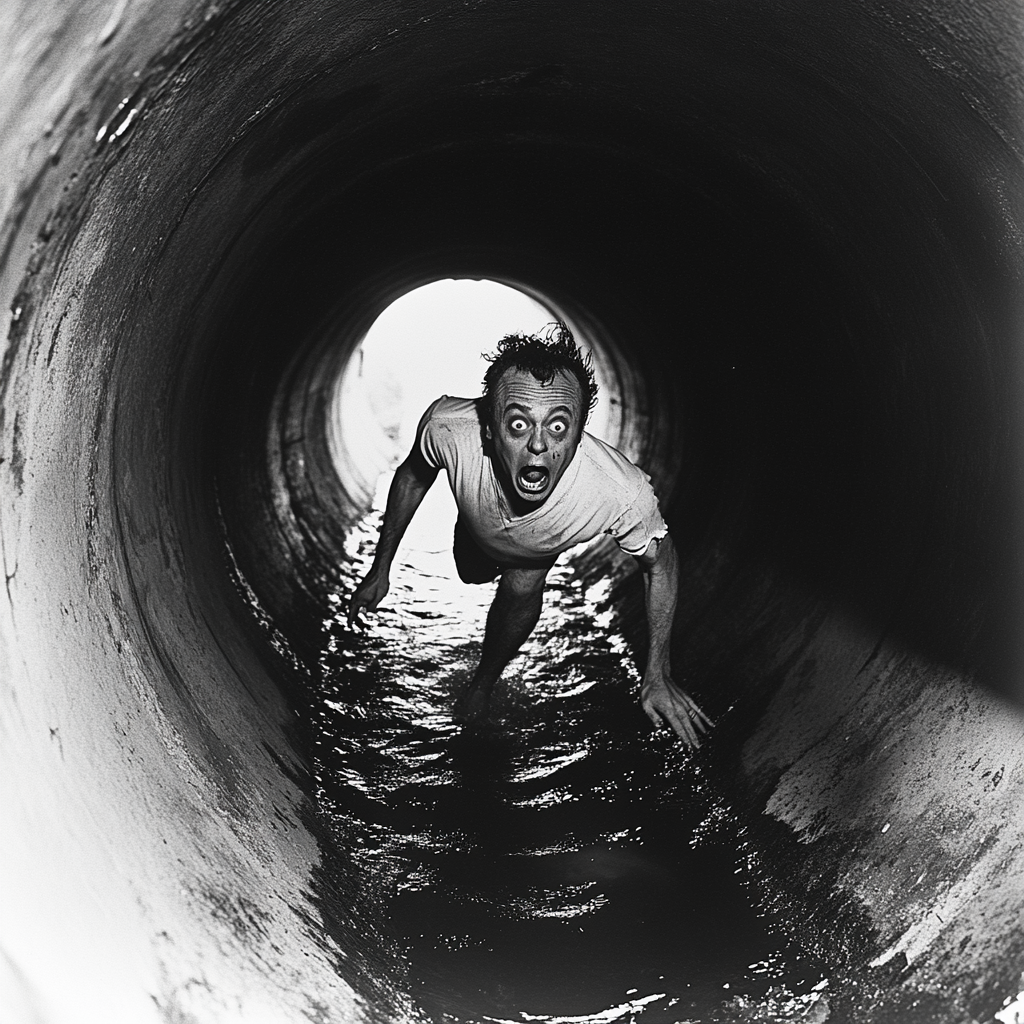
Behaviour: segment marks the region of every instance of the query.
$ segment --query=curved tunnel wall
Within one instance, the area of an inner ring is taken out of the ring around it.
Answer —
[[[700,4],[636,11],[620,4],[369,6],[180,5],[26,5],[13,20],[2,143],[7,184],[3,291],[13,310],[4,361],[3,649],[6,858],[11,911],[3,943],[9,985],[43,1019],[283,1019],[400,1016],[405,999],[371,912],[345,884],[345,852],[323,846],[307,806],[300,685],[232,583],[238,569],[287,649],[310,653],[354,505],[331,470],[324,417],[340,367],[377,312],[404,290],[442,275],[490,276],[538,292],[591,332],[620,369],[627,444],[657,480],[685,561],[675,657],[720,722],[709,763],[751,819],[751,854],[802,941],[836,963],[839,1007],[892,1020],[990,1013],[1020,971],[1021,800],[1020,541],[1021,59],[1014,4],[954,15],[940,6]]]

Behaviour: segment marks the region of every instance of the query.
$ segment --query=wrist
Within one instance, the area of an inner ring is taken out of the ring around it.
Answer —
[[[648,660],[643,676],[644,682],[660,680],[670,674],[668,660],[652,656]]]
[[[372,571],[377,572],[389,573],[397,551],[388,547],[379,545],[375,553],[373,562],[371,568]]]

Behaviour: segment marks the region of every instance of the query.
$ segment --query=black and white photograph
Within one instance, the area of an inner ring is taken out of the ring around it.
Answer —
[[[1024,1024],[1024,0],[0,0],[0,1024]]]

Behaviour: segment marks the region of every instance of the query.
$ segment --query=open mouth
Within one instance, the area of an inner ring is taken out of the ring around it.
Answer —
[[[517,483],[520,490],[526,494],[538,494],[546,490],[550,477],[550,473],[546,468],[539,466],[528,466],[519,470],[517,477]]]

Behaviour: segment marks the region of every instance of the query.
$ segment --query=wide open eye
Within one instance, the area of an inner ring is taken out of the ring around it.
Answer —
[[[509,426],[510,430],[516,433],[522,432],[528,429],[528,424],[524,418],[518,416],[509,421]]]
[[[567,429],[567,424],[561,420],[556,420],[549,425],[549,429],[553,434],[561,436]]]

